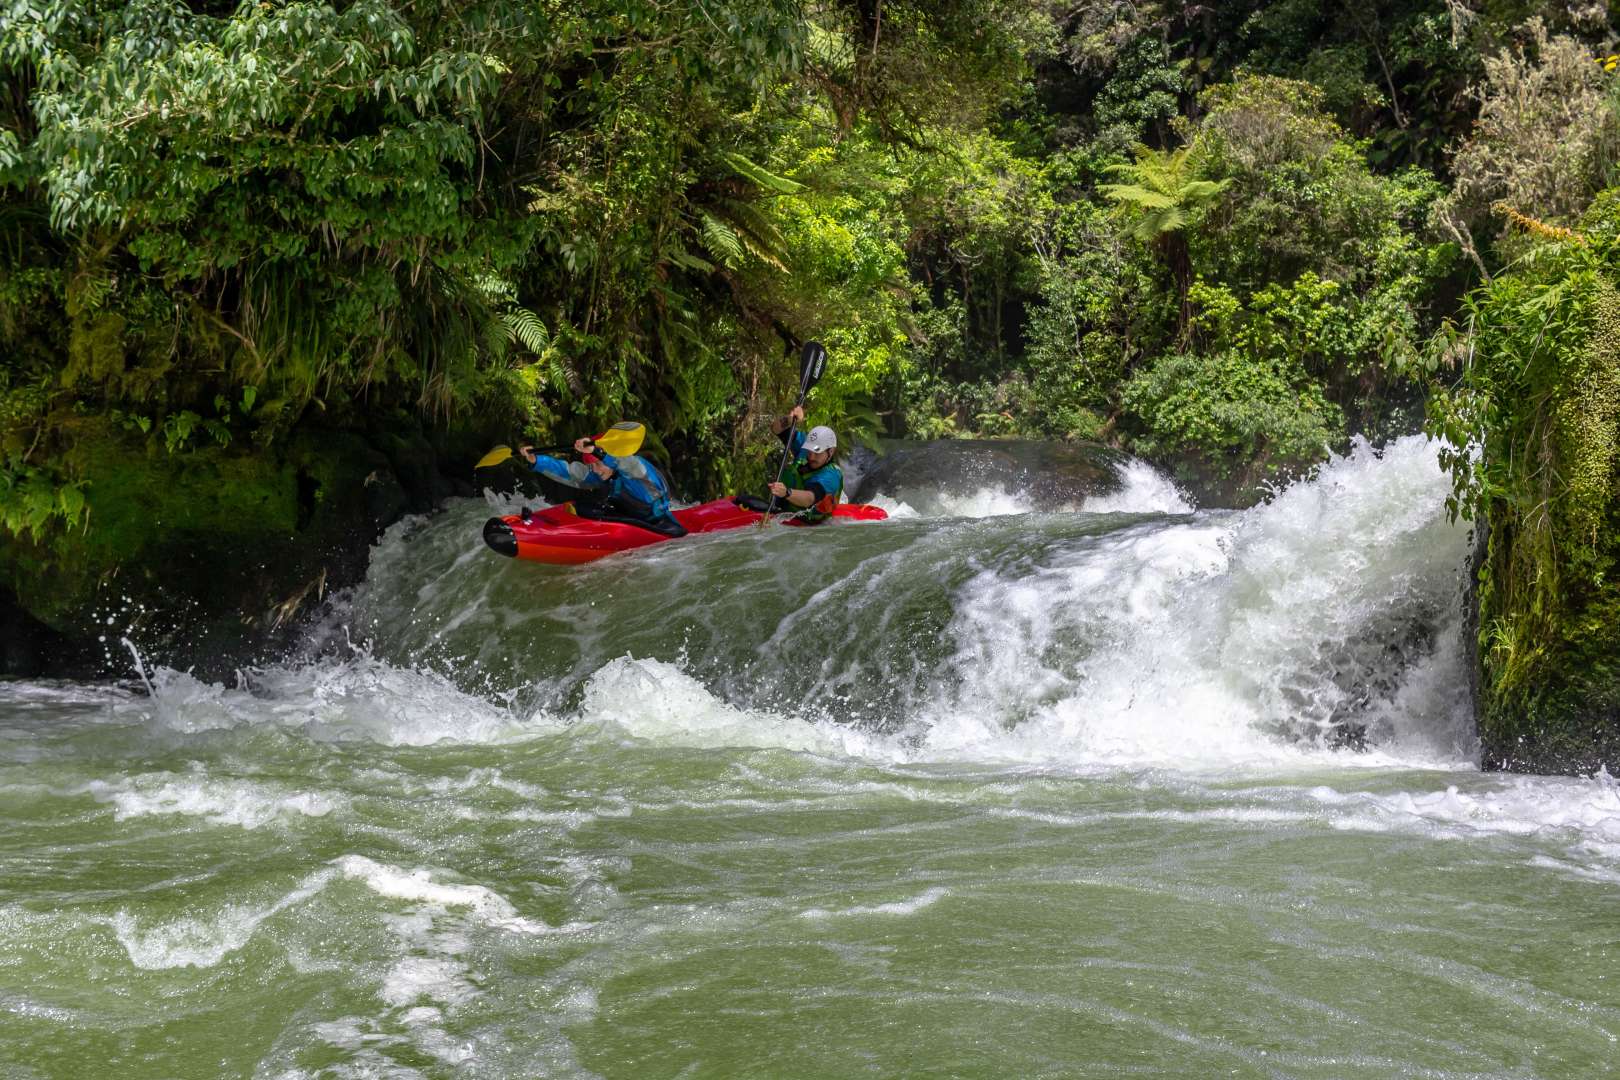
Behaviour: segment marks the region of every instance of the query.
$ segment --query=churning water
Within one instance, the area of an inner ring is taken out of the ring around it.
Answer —
[[[1363,447],[1249,512],[1195,511],[1169,483],[1133,462],[1114,496],[1040,510],[1018,491],[898,492],[891,522],[702,536],[573,569],[516,564],[481,547],[481,499],[396,527],[376,549],[369,578],[311,637],[306,657],[216,686],[158,667],[145,687],[0,684],[0,1074],[8,1076],[959,1076],[1576,1077],[1613,1071],[1620,1035],[1620,793],[1611,780],[1482,775],[1475,769],[1461,634],[1464,530],[1447,522],[1433,447],[1409,438],[1377,454]]]

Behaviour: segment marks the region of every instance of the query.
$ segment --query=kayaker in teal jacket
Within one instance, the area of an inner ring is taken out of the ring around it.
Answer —
[[[573,445],[583,460],[567,461],[548,456],[537,456],[529,445],[520,447],[520,454],[535,472],[581,491],[582,497],[575,500],[576,509],[585,517],[622,518],[669,535],[684,535],[686,531],[670,513],[668,485],[655,467],[637,454],[616,457],[601,450],[588,438],[581,438]]]
[[[806,432],[799,430],[796,422],[804,420],[804,410],[801,404],[775,422],[773,430],[789,448],[790,461],[779,480],[770,484],[769,489],[779,503],[800,511],[796,518],[807,524],[818,524],[830,519],[843,494],[843,473],[834,461],[837,445],[836,435],[830,427],[817,426]]]

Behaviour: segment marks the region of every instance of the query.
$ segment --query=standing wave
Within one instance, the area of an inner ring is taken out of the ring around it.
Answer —
[[[1413,436],[1376,451],[1363,442],[1250,510],[1128,513],[1113,511],[939,516],[808,530],[763,529],[698,538],[573,569],[514,563],[478,550],[471,523],[490,509],[479,499],[395,529],[377,548],[371,575],[343,615],[377,660],[434,672],[463,690],[522,711],[564,716],[607,715],[669,733],[676,713],[697,714],[693,691],[729,714],[766,717],[779,745],[782,720],[907,755],[1200,765],[1348,749],[1451,762],[1474,755],[1461,627],[1466,532],[1445,514],[1447,483],[1431,443]],[[1134,490],[1155,490],[1152,475],[1130,477]]]

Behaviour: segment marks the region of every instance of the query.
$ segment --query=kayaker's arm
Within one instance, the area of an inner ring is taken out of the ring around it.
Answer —
[[[802,443],[803,435],[797,428],[803,422],[805,414],[803,405],[796,405],[789,413],[773,421],[773,433],[786,442],[790,427],[794,428],[795,441]]]
[[[566,462],[560,459],[545,455],[535,455],[531,447],[524,446],[519,449],[525,461],[529,462],[533,471],[568,486],[583,489],[592,489],[601,485],[606,478],[581,461]]]
[[[779,481],[773,483],[768,487],[772,494],[780,501],[784,501],[797,508],[802,509],[810,507],[820,498],[825,497],[811,490],[801,489],[790,489],[783,483]]]

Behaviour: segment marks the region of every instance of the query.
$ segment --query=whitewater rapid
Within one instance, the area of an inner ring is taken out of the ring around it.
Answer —
[[[1364,444],[1250,511],[1197,511],[1174,485],[1140,461],[1126,464],[1118,492],[1069,509],[1038,510],[1018,491],[993,490],[932,502],[926,516],[904,498],[889,501],[897,520],[804,533],[723,533],[579,568],[538,567],[498,559],[466,540],[479,516],[512,507],[495,495],[396,526],[378,545],[366,585],[337,601],[303,658],[242,673],[232,688],[160,667],[153,675],[151,709],[182,730],[292,722],[314,735],[426,746],[441,739],[487,741],[557,730],[619,727],[635,737],[706,746],[765,746],[863,756],[890,762],[1009,761],[1091,768],[1146,766],[1200,770],[1313,762],[1468,767],[1475,758],[1462,636],[1464,528],[1448,520],[1434,446],[1415,436],[1376,452]]]
[[[0,687],[0,1065],[24,1075],[460,1076],[897,1075],[1591,1076],[1607,1067],[1620,1034],[1620,998],[1607,983],[1620,947],[1604,928],[1620,883],[1620,787],[1611,779],[1482,775],[1469,719],[1462,621],[1466,528],[1449,522],[1434,445],[1406,438],[1377,451],[1363,445],[1245,512],[1199,508],[1147,466],[1129,462],[1114,496],[1054,509],[1002,488],[951,498],[900,491],[891,522],[703,536],[578,568],[534,567],[493,556],[476,541],[493,496],[397,525],[376,547],[366,584],[335,602],[300,654],[218,685],[155,663],[134,686],[24,683]]]
[[[710,743],[835,748],[894,761],[981,760],[1206,768],[1302,760],[1353,745],[1380,760],[1451,767],[1474,757],[1461,635],[1464,529],[1448,521],[1433,446],[1413,437],[1377,453],[1364,445],[1250,511],[1196,511],[1171,483],[1139,462],[1128,466],[1120,492],[1072,510],[1036,511],[1017,492],[991,491],[935,505],[927,517],[902,498],[897,521],[796,535],[723,534],[570,571],[495,562],[465,546],[466,522],[489,508],[480,501],[435,520],[403,523],[379,546],[371,578],[340,615],[376,658],[414,671],[437,670],[463,688],[548,721],[592,724],[614,716],[652,733],[683,729]]]

